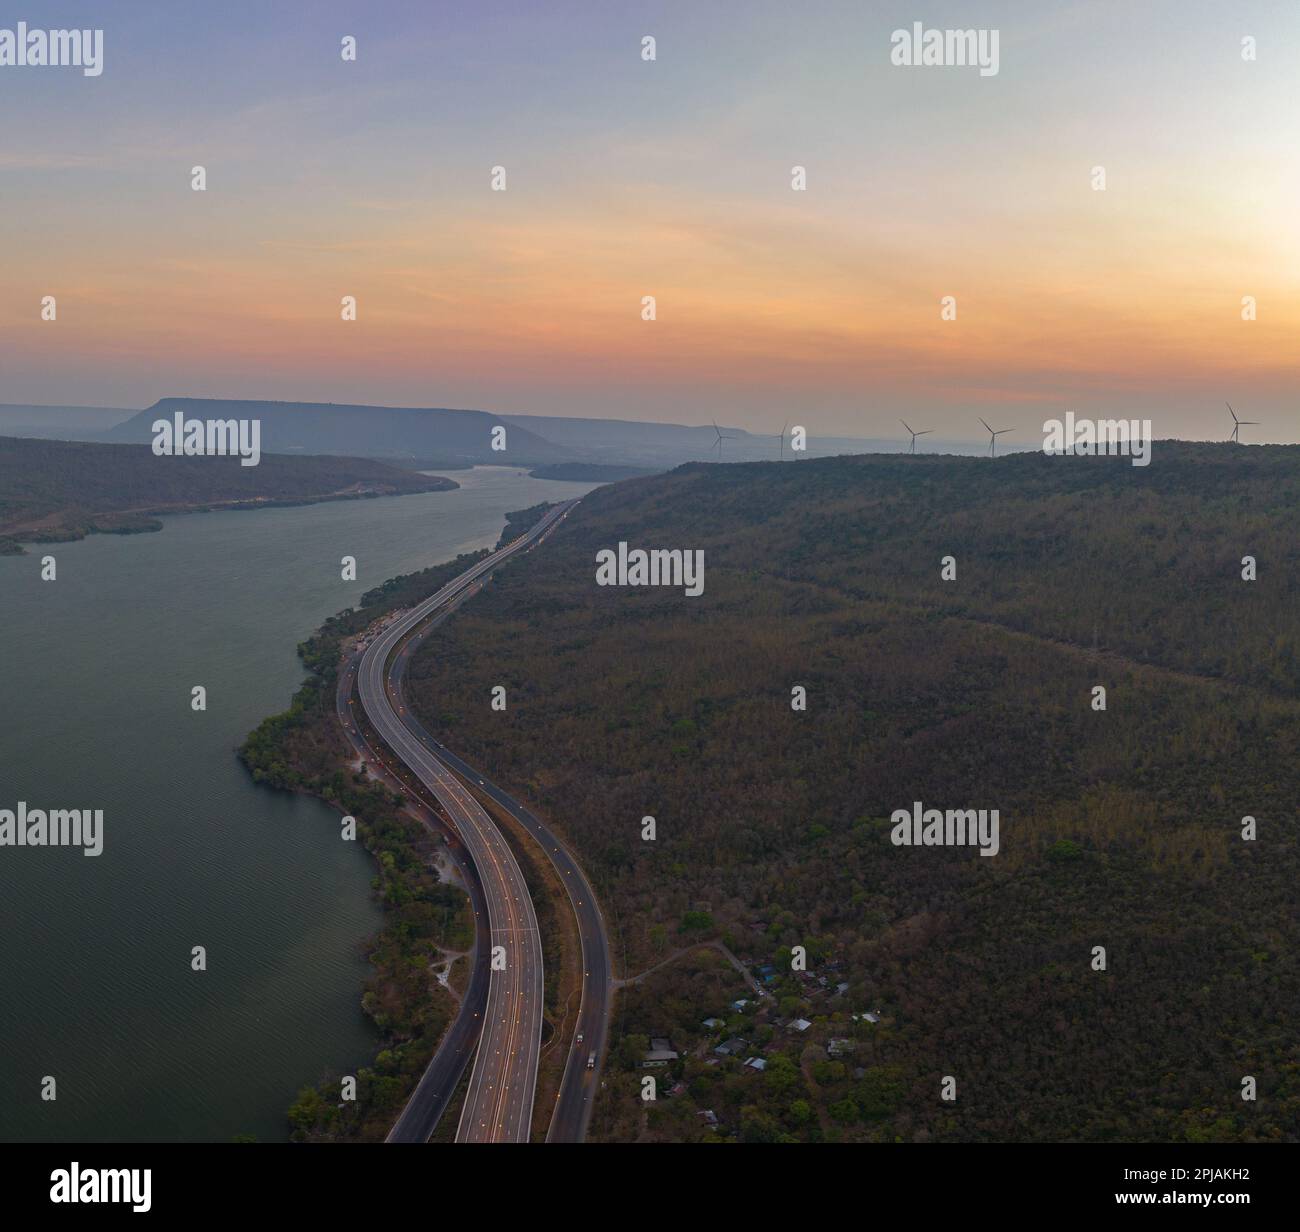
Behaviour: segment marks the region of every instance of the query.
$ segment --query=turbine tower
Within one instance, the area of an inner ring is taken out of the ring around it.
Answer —
[[[782,429],[779,437],[780,445],[780,458],[783,462],[784,444],[785,436],[789,425],[787,420]]]
[[[1259,421],[1240,421],[1229,404],[1225,402],[1233,421],[1234,426],[1231,434],[1229,440],[1234,443],[1239,443],[1239,430],[1240,426],[1260,426]]]
[[[1006,433],[1014,429],[1009,429],[993,430],[990,425],[979,416],[981,424],[990,432],[990,444],[989,457],[995,456],[995,452],[996,436]]]
[[[713,421],[716,437],[715,445],[710,448],[716,448],[718,455],[718,460],[721,461],[722,451],[722,441],[729,439],[736,439],[734,435],[721,433],[715,420]]]
[[[924,430],[918,431],[912,430],[906,422],[900,419],[900,422],[911,435],[911,440],[909,452],[915,455],[916,449],[916,441],[917,437],[931,433],[934,430]]]

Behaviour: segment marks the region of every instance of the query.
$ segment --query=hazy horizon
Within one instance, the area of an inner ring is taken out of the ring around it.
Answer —
[[[377,409],[479,411],[489,414],[500,414],[503,419],[535,418],[608,420],[628,423],[641,422],[691,430],[712,428],[711,421],[656,420],[615,416],[548,415],[544,412],[498,412],[489,407],[443,407],[370,403],[332,403]],[[0,413],[16,409],[88,411],[106,411],[121,414],[123,422],[165,400],[192,397],[188,395],[164,395],[141,407],[101,406],[70,406],[59,403],[0,403]],[[925,429],[929,441],[918,441],[918,453],[935,453],[941,445],[963,445],[983,451],[988,445],[987,431],[971,429],[968,435],[959,435],[960,427],[954,427],[952,434],[938,436],[938,429]],[[820,440],[847,441],[864,444],[884,444],[906,448],[909,434],[901,428],[891,436],[887,421],[877,433],[869,430],[873,425],[864,425],[864,433],[823,435]],[[1017,427],[999,430],[998,450],[1020,452],[1036,450],[1042,446],[1041,433],[1032,427],[1023,432]],[[1171,435],[1154,435],[1152,441],[1171,440],[1187,443],[1230,443],[1227,436],[1194,437]],[[763,429],[746,428],[738,423],[719,421],[718,426],[725,431],[742,431],[755,440],[776,434]],[[224,398],[215,395],[212,400],[226,402],[270,402],[332,405],[328,401],[317,403],[299,399]],[[1263,439],[1253,440],[1247,436],[1240,445],[1266,445],[1295,443]],[[1243,420],[1242,430],[1249,433],[1258,427]],[[0,420],[0,436],[6,435],[6,425]],[[754,461],[750,458],[729,458],[724,461]],[[510,467],[518,464],[502,461],[501,466]]]

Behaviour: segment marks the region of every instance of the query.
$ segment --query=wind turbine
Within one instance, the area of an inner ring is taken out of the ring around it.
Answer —
[[[789,425],[787,420],[782,429],[779,437],[780,445],[780,457],[783,462],[784,443],[785,435]]]
[[[718,460],[721,461],[722,451],[722,442],[727,439],[737,439],[734,435],[721,433],[715,420],[713,424],[717,438],[715,442],[715,446],[710,448],[716,448],[718,452]]]
[[[1234,443],[1239,443],[1239,426],[1260,426],[1259,421],[1243,421],[1239,420],[1229,403],[1225,403],[1234,422],[1234,426],[1229,440]]]
[[[911,435],[911,442],[909,452],[914,454],[916,450],[916,441],[917,437],[931,433],[934,430],[913,431],[906,422],[900,419],[900,422]]]
[[[990,457],[995,456],[995,452],[996,436],[1010,431],[1014,429],[994,430],[979,416],[981,424],[990,432]]]

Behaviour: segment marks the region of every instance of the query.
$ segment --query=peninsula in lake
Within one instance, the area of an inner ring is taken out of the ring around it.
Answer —
[[[156,457],[149,445],[123,445],[0,437],[0,554],[21,553],[21,543],[66,542],[94,533],[134,533],[161,529],[160,515],[216,509],[241,509],[455,489],[454,480],[398,468],[377,460],[327,455],[295,456],[264,454],[256,466],[242,466],[240,456]]]

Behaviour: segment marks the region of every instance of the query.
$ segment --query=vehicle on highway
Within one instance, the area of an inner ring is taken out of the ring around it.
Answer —
[[[584,1038],[583,1033],[579,1032],[576,1037],[575,1046],[581,1046],[583,1042]]]
[[[591,1051],[586,1065],[588,1069],[594,1069],[596,1060],[596,1051]]]

